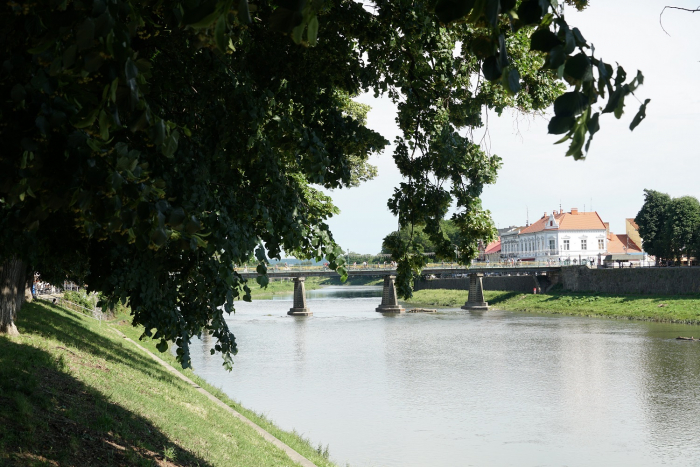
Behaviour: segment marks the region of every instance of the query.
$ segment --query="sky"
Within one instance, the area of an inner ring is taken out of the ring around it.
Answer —
[[[601,117],[601,130],[596,134],[585,162],[565,157],[567,146],[553,144],[559,137],[547,134],[547,117],[524,116],[507,111],[500,116],[490,112],[487,139],[491,153],[502,157],[503,164],[496,183],[486,187],[482,196],[484,208],[489,210],[497,227],[524,225],[561,206],[567,212],[573,207],[583,211],[596,210],[613,232],[624,233],[625,218],[633,218],[642,206],[644,189],[648,188],[667,193],[673,197],[689,195],[700,198],[700,14],[668,9],[663,14],[663,31],[658,17],[666,4],[695,10],[700,4],[682,0],[590,0],[591,6],[580,14],[569,7],[564,13],[570,25],[579,27],[585,38],[595,46],[597,56],[609,63],[619,62],[630,76],[641,70],[645,77],[644,85],[635,93],[640,100],[651,99],[646,118],[633,133],[627,127],[640,104],[631,96],[626,99],[626,112],[619,121],[610,114]],[[361,253],[379,253],[383,236],[397,229],[397,220],[388,210],[387,201],[402,179],[392,160],[393,146],[388,146],[381,155],[373,157],[370,162],[378,167],[378,177],[356,188],[328,192],[342,212],[329,221],[335,240],[346,250]],[[395,121],[396,109],[389,99],[365,94],[356,99],[373,107],[368,116],[368,125],[392,142],[399,132]],[[480,138],[484,130],[474,132]]]

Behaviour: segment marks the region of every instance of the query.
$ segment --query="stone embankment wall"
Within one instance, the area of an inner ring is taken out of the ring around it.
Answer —
[[[537,282],[533,276],[487,276],[483,277],[483,290],[489,290],[510,291],[528,293],[532,293],[535,287],[546,286]],[[469,290],[469,277],[463,278],[451,278],[424,280],[416,280],[414,286],[414,290],[436,289]]]
[[[695,267],[685,268],[680,267],[668,268],[591,269],[585,266],[571,266],[562,268],[560,279],[565,290],[595,292],[617,294],[648,294],[671,295],[694,294],[700,293],[700,268]]]

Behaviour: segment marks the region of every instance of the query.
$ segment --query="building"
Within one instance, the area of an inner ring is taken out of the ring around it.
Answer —
[[[600,263],[602,257],[606,254],[608,246],[608,228],[596,212],[579,212],[577,208],[572,208],[570,212],[556,211],[549,213],[545,212],[542,217],[535,222],[523,228],[517,228],[502,234],[501,248],[504,259],[527,261],[552,262],[568,264],[581,264]]]
[[[493,263],[497,263],[501,261],[502,250],[500,236],[496,241],[489,243],[486,247],[484,253],[484,260]]]

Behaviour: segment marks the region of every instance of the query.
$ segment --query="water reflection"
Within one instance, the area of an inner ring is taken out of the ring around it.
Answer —
[[[285,429],[295,428],[316,443],[329,444],[333,459],[340,465],[364,466],[541,465],[627,465],[692,464],[700,453],[700,397],[700,342],[677,342],[674,336],[699,334],[698,328],[689,326],[500,312],[472,313],[452,309],[435,314],[407,314],[388,317],[374,311],[380,300],[381,287],[361,291],[345,286],[317,292],[309,301],[313,317],[286,317],[292,299],[239,304],[237,314],[228,321],[241,347],[232,373],[222,371],[218,355],[210,358],[206,342],[192,356],[196,372],[250,408],[265,413]]]

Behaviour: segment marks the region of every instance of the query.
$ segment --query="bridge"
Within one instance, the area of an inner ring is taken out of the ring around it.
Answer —
[[[449,265],[445,267],[427,267],[422,270],[421,275],[425,277],[461,277],[468,276],[470,281],[468,300],[461,308],[467,310],[488,310],[488,303],[484,301],[483,292],[483,278],[485,274],[505,276],[512,275],[558,275],[562,267],[543,264],[529,264],[506,266],[500,264],[492,266],[487,265],[483,266],[460,267]],[[294,280],[293,306],[287,314],[294,316],[310,316],[312,313],[306,303],[306,296],[304,284],[306,277],[341,277],[338,273],[327,268],[318,266],[314,267],[272,267],[268,268],[267,275],[271,278],[290,278]],[[402,313],[406,310],[399,305],[395,288],[396,268],[376,266],[378,267],[350,267],[347,271],[349,276],[371,276],[384,278],[382,300],[376,311],[383,313]],[[246,267],[243,271],[237,270],[243,278],[249,279],[257,277],[257,272],[248,272]]]

